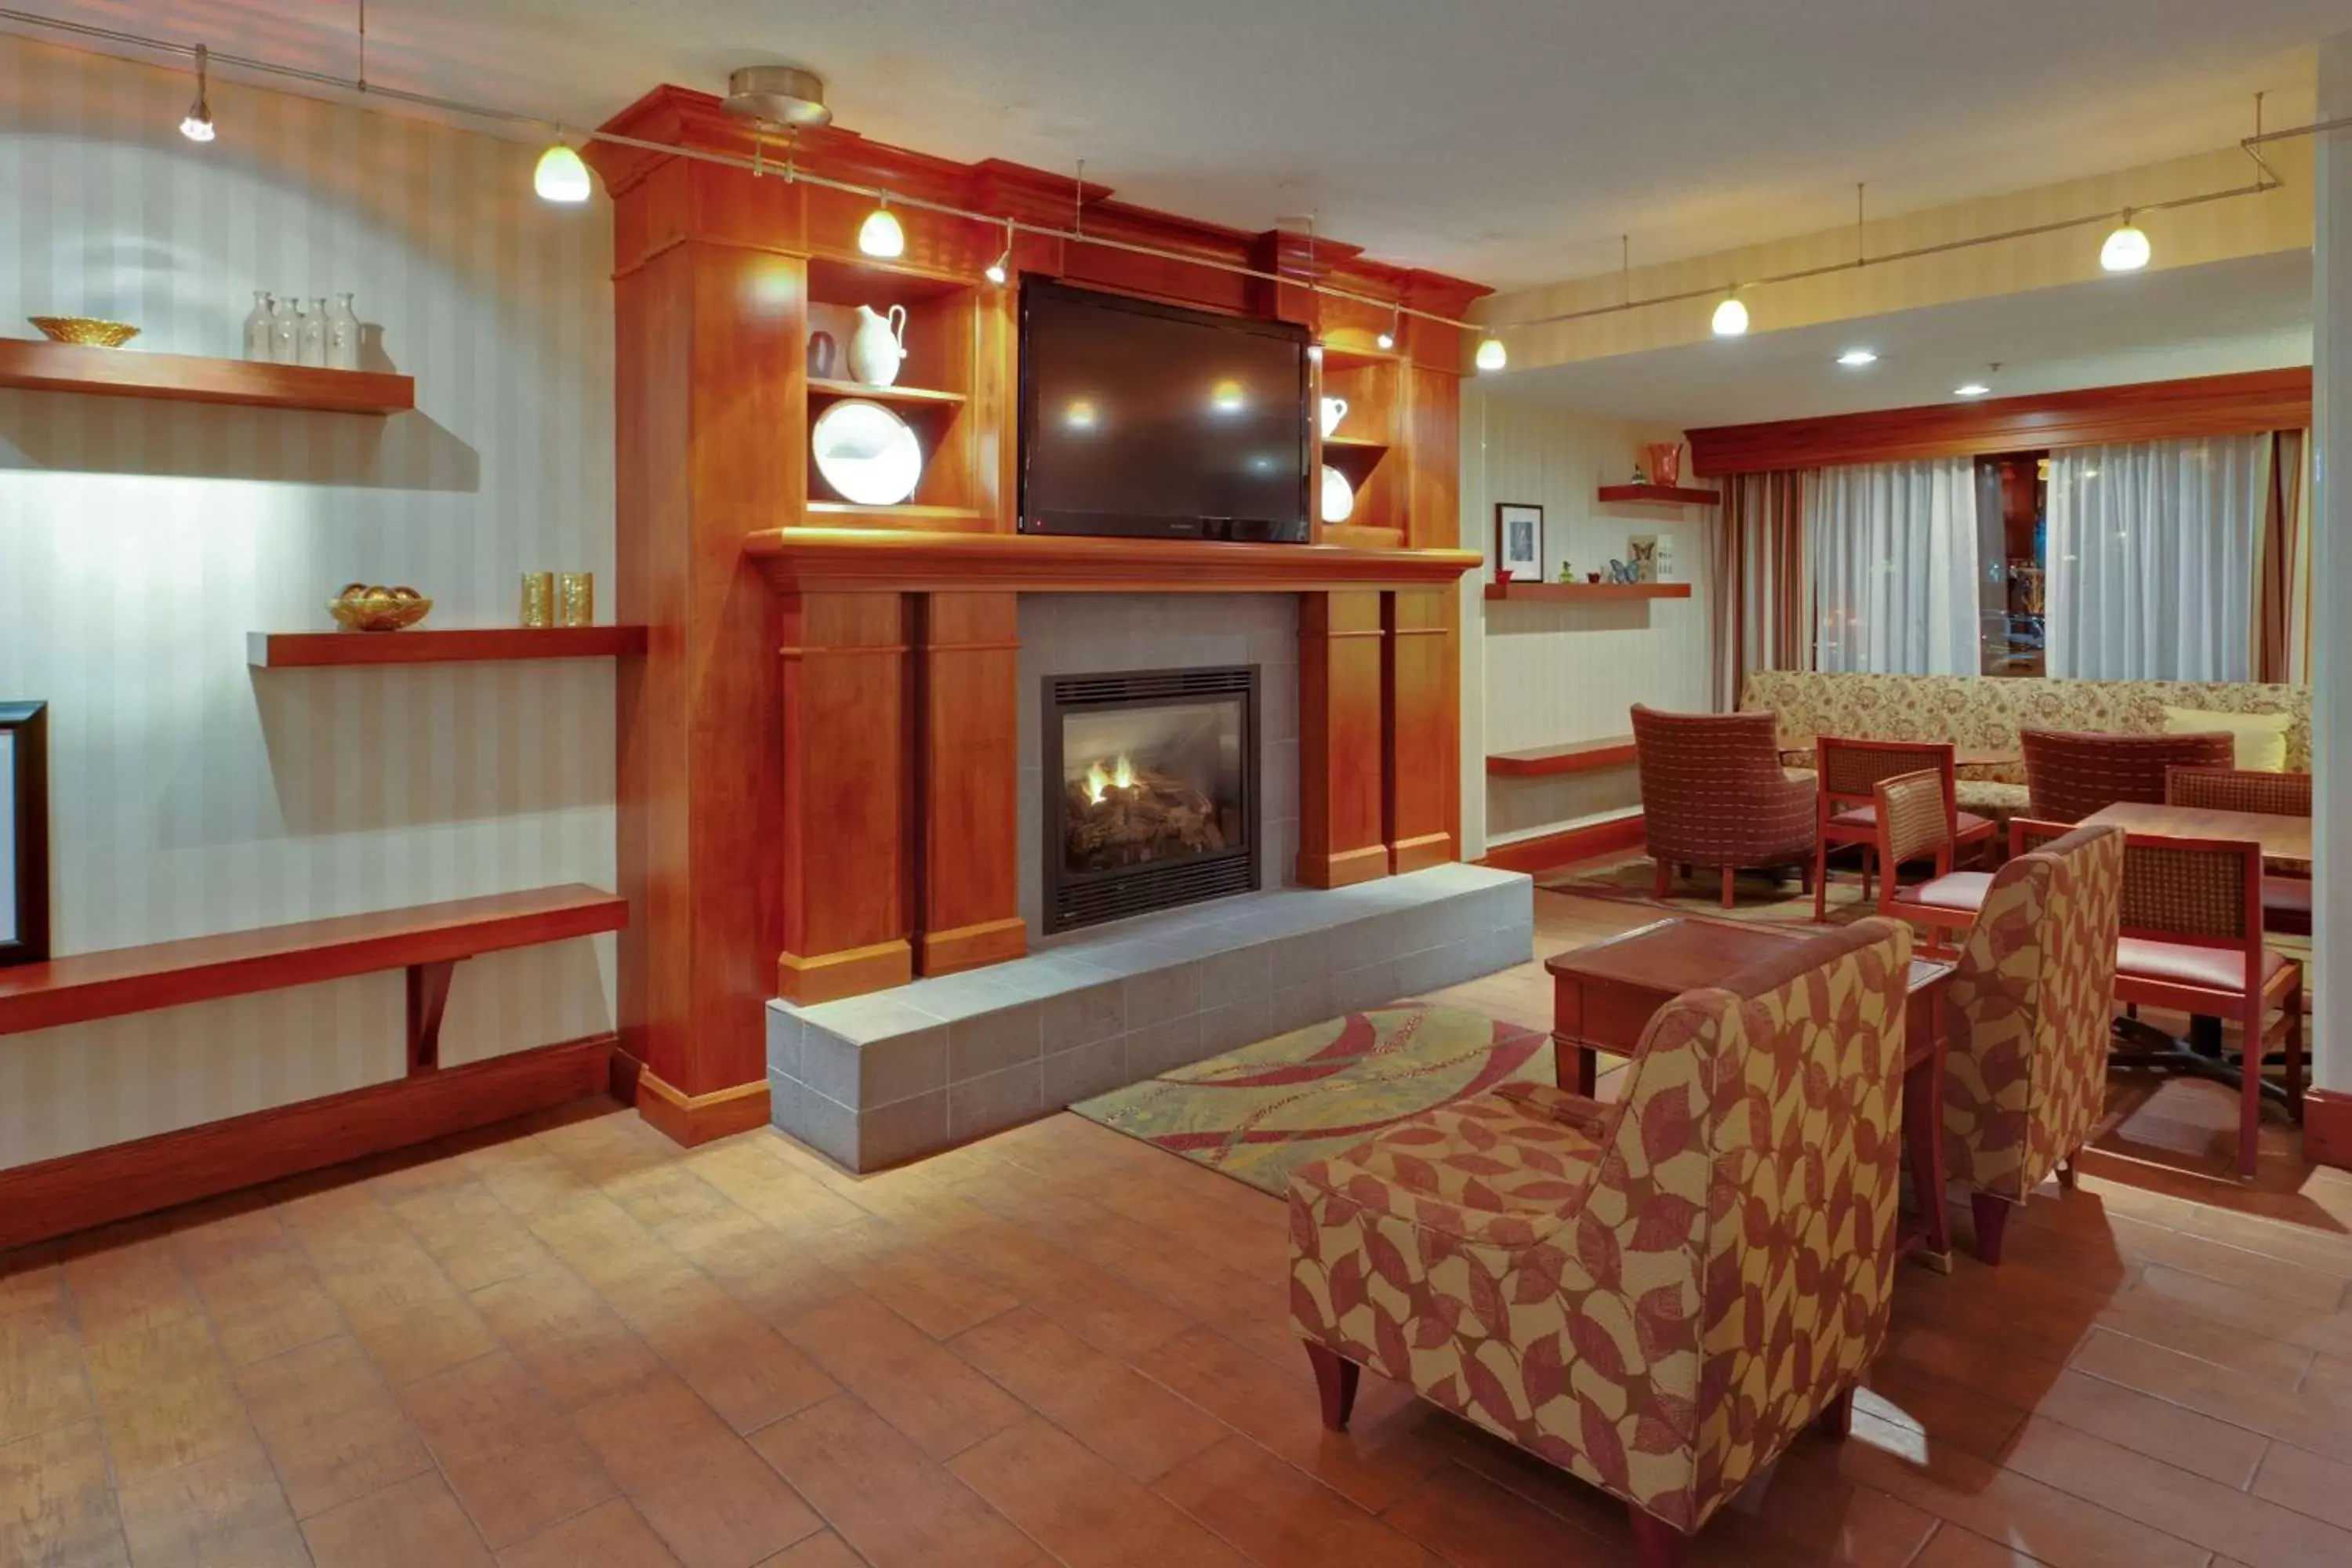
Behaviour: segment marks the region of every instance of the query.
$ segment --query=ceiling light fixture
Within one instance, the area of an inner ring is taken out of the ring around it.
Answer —
[[[829,124],[834,115],[824,101],[824,83],[815,73],[793,66],[765,66],[740,68],[729,73],[728,93],[721,105],[727,112],[761,123],[796,128],[814,128]]]
[[[1879,357],[1873,349],[1858,346],[1845,351],[1838,356],[1837,363],[1847,368],[1860,368],[1875,363]]]
[[[193,142],[207,143],[215,139],[216,132],[208,103],[208,47],[199,43],[194,49],[197,89],[195,97],[179,127],[182,134]]]
[[[898,219],[888,209],[888,197],[882,196],[875,209],[866,216],[858,231],[857,247],[864,255],[882,258],[895,258],[904,255],[905,235]]]
[[[998,258],[986,268],[983,275],[991,284],[1001,287],[1008,282],[1011,272],[1014,236],[1012,224],[1009,219],[1006,223],[1003,248]]]
[[[1970,381],[1954,388],[1954,395],[1964,397],[1976,397],[1984,395],[1990,392],[1990,386],[1983,382]]]
[[[533,184],[536,194],[546,202],[576,205],[589,201],[593,188],[589,170],[575,150],[561,139],[543,152],[535,167]]]
[[[1495,372],[1504,370],[1507,364],[1507,353],[1501,339],[1491,332],[1483,337],[1475,351],[1475,363],[1477,369],[1483,372]]]
[[[2127,208],[2123,212],[2121,224],[2107,236],[2100,253],[2100,261],[2104,269],[2110,272],[2136,271],[2144,268],[2151,259],[2152,248],[2148,237],[2134,223],[2132,210]]]
[[[1711,324],[1714,334],[1719,337],[1733,337],[1746,334],[1749,328],[1749,311],[1738,298],[1736,287],[1717,306],[1714,312]]]
[[[1402,311],[1400,306],[1392,313],[1391,324],[1375,337],[1376,347],[1383,352],[1392,351],[1396,345],[1402,322]]]

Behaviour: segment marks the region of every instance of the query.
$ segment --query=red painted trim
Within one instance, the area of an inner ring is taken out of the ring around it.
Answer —
[[[2304,1099],[2304,1153],[2308,1162],[2352,1171],[2352,1092],[2315,1088],[2306,1089]]]
[[[1549,870],[1613,852],[1638,847],[1645,842],[1643,816],[1637,810],[1628,816],[1537,837],[1495,847],[1475,864],[1498,868],[1529,872]]]

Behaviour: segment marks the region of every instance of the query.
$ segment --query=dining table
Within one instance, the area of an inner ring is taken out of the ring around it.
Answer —
[[[2119,803],[2106,806],[2083,819],[2083,826],[2122,826],[2128,833],[2166,837],[2260,842],[2265,861],[2309,866],[2312,860],[2312,818],[2146,803]]]

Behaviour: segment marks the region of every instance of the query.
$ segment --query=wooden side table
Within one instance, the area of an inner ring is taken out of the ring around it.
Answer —
[[[1702,919],[1667,919],[1554,956],[1546,962],[1555,984],[1555,1077],[1559,1087],[1589,1097],[1596,1091],[1598,1052],[1631,1057],[1654,1015],[1676,994],[1708,985],[1819,931]],[[1944,996],[1954,965],[1927,959],[1913,959],[1908,984],[1903,1100],[1903,1130],[1908,1164],[1921,1211],[1897,1231],[1897,1256],[1918,1252],[1932,1268],[1949,1272],[1950,1244],[1942,1141],[1943,1090],[1948,1037]]]

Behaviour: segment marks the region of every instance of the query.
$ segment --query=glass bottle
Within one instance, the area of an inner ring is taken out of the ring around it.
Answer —
[[[272,301],[267,291],[256,289],[253,294],[254,305],[243,323],[243,355],[247,361],[267,363],[271,360]]]
[[[276,363],[293,364],[299,362],[299,321],[294,300],[289,297],[275,299],[272,308],[269,361]]]
[[[299,363],[304,366],[324,367],[326,363],[327,330],[326,325],[326,300],[322,298],[315,298],[308,310],[300,315],[299,330]]]
[[[327,364],[331,368],[345,370],[360,369],[361,323],[353,308],[353,293],[344,292],[337,295],[335,307],[327,322]]]

